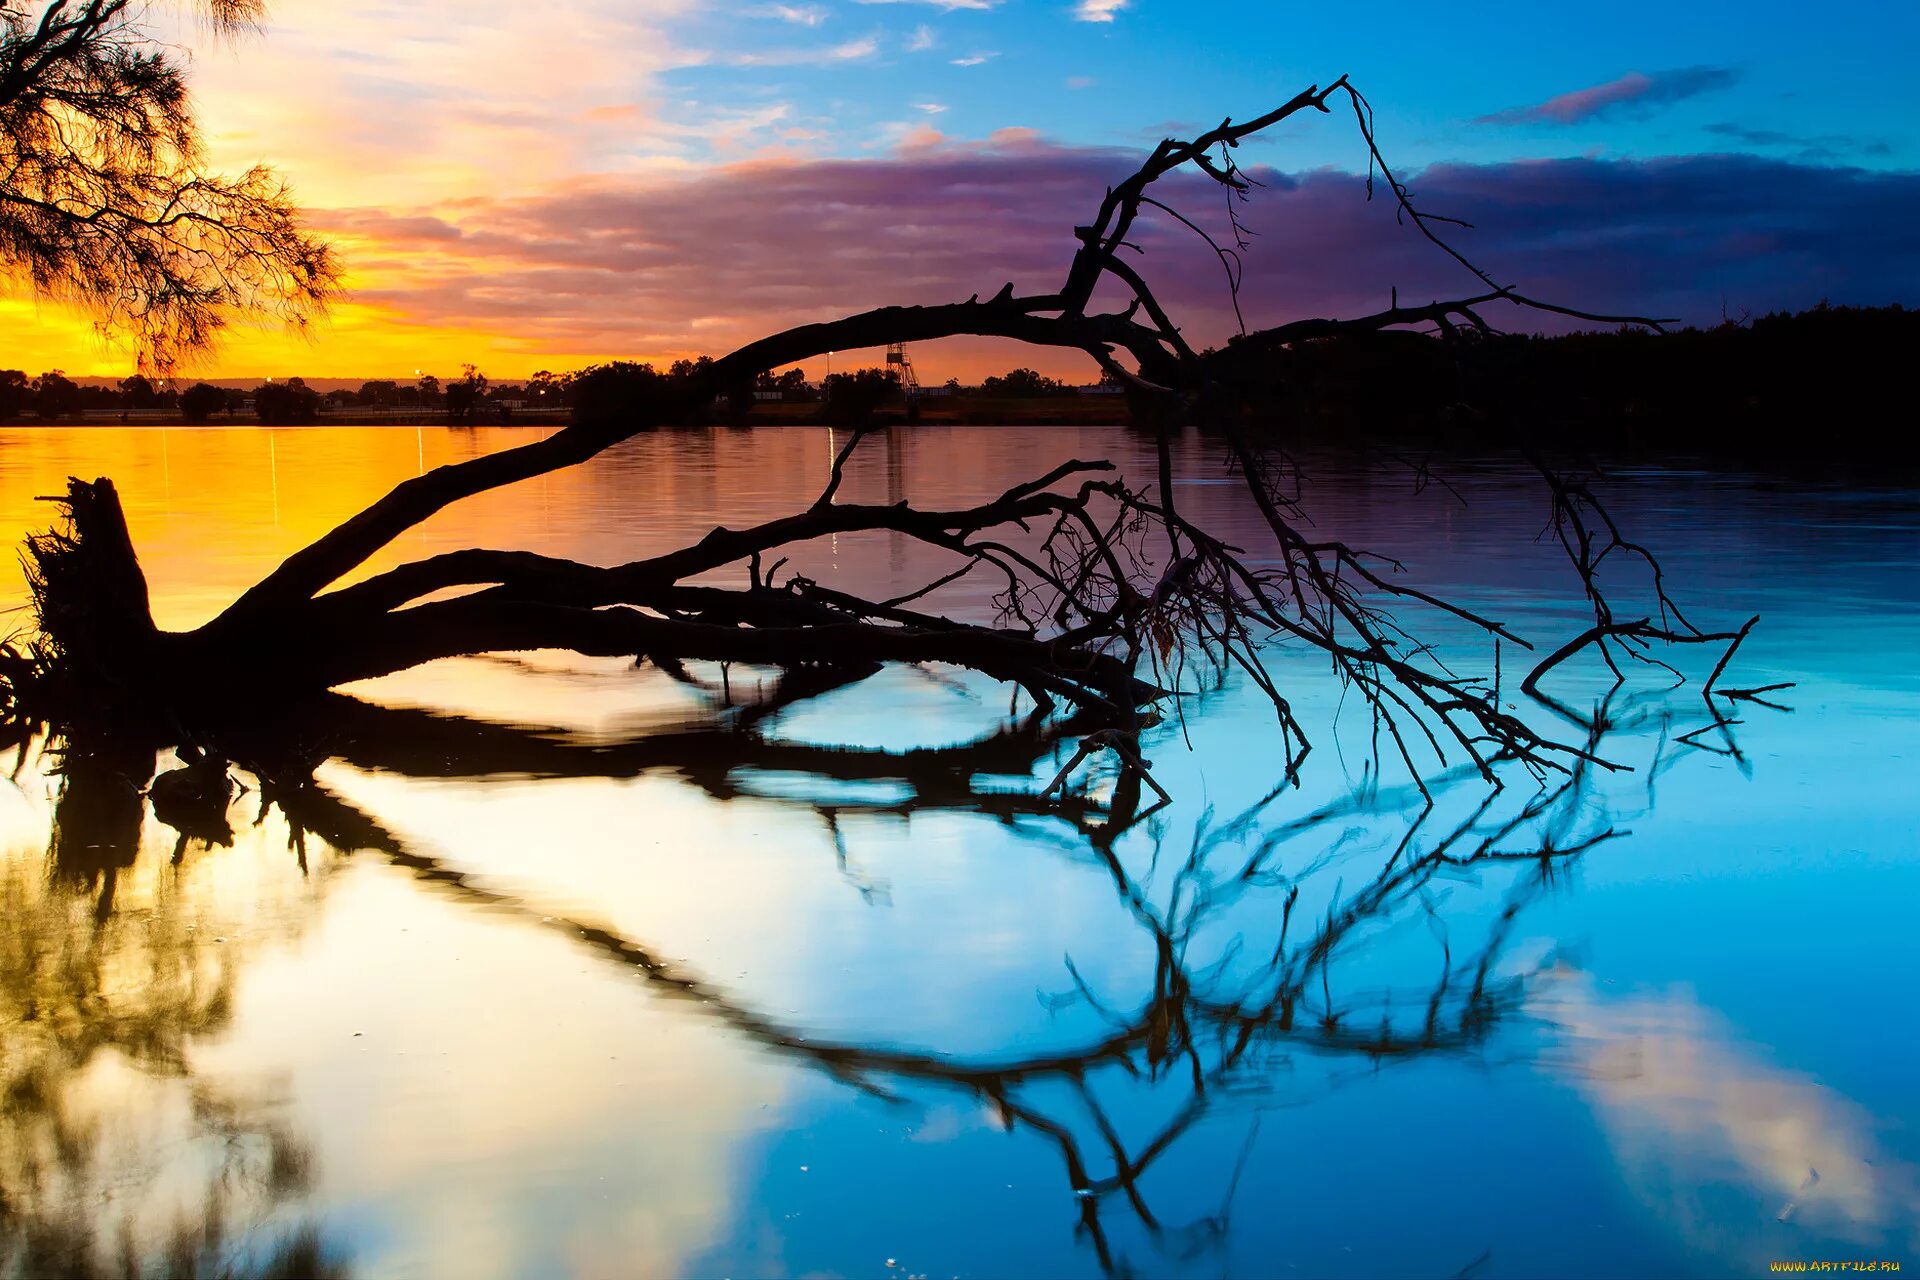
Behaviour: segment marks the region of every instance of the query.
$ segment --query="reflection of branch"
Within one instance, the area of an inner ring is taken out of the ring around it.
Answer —
[[[1499,623],[1392,578],[1400,566],[1302,533],[1300,514],[1281,494],[1273,455],[1229,422],[1230,451],[1275,539],[1282,564],[1266,571],[1177,514],[1164,438],[1158,502],[1108,477],[1110,462],[1073,460],[973,508],[944,511],[838,502],[861,431],[836,452],[825,487],[806,509],[743,529],[715,528],[690,547],[605,567],[518,551],[471,548],[408,563],[329,591],[392,540],[456,501],[588,461],[651,423],[673,420],[773,368],[828,351],[973,333],[1086,351],[1116,375],[1184,397],[1211,398],[1265,353],[1335,335],[1485,325],[1477,309],[1496,301],[1597,321],[1641,322],[1550,305],[1503,285],[1449,244],[1438,228],[1459,221],[1421,209],[1384,159],[1367,101],[1346,77],[1304,89],[1268,113],[1161,143],[1099,202],[1055,292],[1018,296],[1010,283],[985,301],[879,309],[773,334],[662,383],[659,403],[609,421],[589,414],[549,437],[414,476],[287,559],[207,625],[188,633],[159,633],[147,613],[138,567],[110,483],[73,482],[65,499],[75,533],[46,534],[31,542],[43,652],[71,670],[64,682],[34,662],[0,661],[0,685],[119,713],[125,700],[163,727],[256,712],[262,690],[304,694],[462,654],[543,648],[651,659],[669,672],[693,660],[809,668],[847,684],[885,663],[950,662],[1022,688],[1045,710],[1061,703],[1096,717],[1130,743],[1165,690],[1138,673],[1242,672],[1274,706],[1291,775],[1310,742],[1261,653],[1275,635],[1319,648],[1412,776],[1464,756],[1494,786],[1496,763],[1515,761],[1538,777],[1571,769],[1577,756],[1506,713],[1485,681],[1452,673],[1384,607],[1404,604],[1468,623],[1507,643],[1527,644]],[[1190,167],[1226,191],[1234,249],[1206,237],[1225,267],[1238,308],[1239,252],[1250,243],[1233,207],[1257,184],[1232,158],[1242,141],[1306,112],[1327,113],[1343,98],[1404,219],[1477,278],[1477,295],[1342,320],[1308,319],[1245,335],[1224,353],[1197,353],[1125,254],[1142,213],[1161,213],[1203,234],[1198,225],[1153,193],[1160,181]],[[761,564],[814,537],[888,531],[957,559],[925,583],[876,604]],[[958,621],[905,608],[974,568],[1006,579],[999,627]],[[724,591],[693,580],[745,562],[748,589]],[[1132,296],[1123,312],[1089,310],[1103,281]],[[1164,564],[1144,548],[1163,533],[1171,557]]]
[[[970,741],[944,747],[900,751],[795,742],[765,735],[756,728],[794,692],[784,680],[764,702],[745,705],[730,725],[696,722],[671,726],[616,743],[574,740],[558,729],[507,725],[420,710],[379,706],[334,693],[286,709],[274,730],[231,731],[217,739],[222,751],[248,768],[275,779],[305,778],[323,758],[336,758],[360,768],[435,778],[482,778],[505,775],[540,778],[623,778],[658,772],[678,775],[718,798],[746,795],[789,803],[809,811],[827,804],[840,811],[904,812],[937,809],[976,811],[1009,820],[1026,815],[1059,819],[1086,833],[1120,809],[1076,795],[1051,798],[981,780],[1029,777],[1040,759],[1085,725],[1071,717],[1027,716]],[[898,799],[849,800],[834,783],[898,782],[907,789]],[[816,783],[813,791],[775,793],[756,788],[756,779],[770,773]]]
[[[1731,719],[1713,699],[1717,696],[1786,711],[1758,695],[1793,686],[1789,681],[1749,690],[1719,691],[1715,686],[1759,620],[1757,614],[1731,632],[1706,632],[1689,620],[1668,592],[1663,565],[1650,549],[1628,538],[1587,481],[1553,468],[1531,451],[1528,459],[1547,484],[1553,501],[1549,526],[1578,576],[1593,613],[1594,625],[1558,648],[1535,666],[1522,683],[1521,690],[1566,718],[1581,719],[1540,691],[1542,677],[1589,646],[1596,648],[1614,678],[1613,689],[1618,690],[1627,679],[1610,645],[1632,660],[1672,673],[1677,684],[1685,678],[1673,667],[1646,652],[1653,645],[1725,644],[1700,693],[1711,718],[1709,724],[1674,738],[1675,744],[1730,756],[1744,772],[1748,767],[1731,730],[1739,721]],[[1646,617],[1624,622],[1617,620],[1611,598],[1600,582],[1601,568],[1614,556],[1639,563],[1648,573],[1658,620]],[[1717,730],[1725,747],[1712,747],[1700,740]],[[1605,728],[1596,714],[1595,729]]]
[[[1330,899],[1318,924],[1297,938],[1288,935],[1301,887],[1353,853],[1332,823],[1344,815],[1380,812],[1381,797],[1356,797],[1312,815],[1271,824],[1260,817],[1279,791],[1222,823],[1203,819],[1170,883],[1157,895],[1108,848],[1094,844],[1122,910],[1150,947],[1155,961],[1145,993],[1130,1002],[1094,992],[1068,959],[1076,992],[1053,1006],[1080,1002],[1099,1013],[1105,1025],[1066,1044],[1041,1051],[962,1058],[930,1050],[824,1038],[768,1014],[612,928],[492,889],[463,870],[415,851],[384,826],[316,783],[267,786],[296,832],[315,834],[344,851],[372,849],[454,897],[559,933],[610,962],[641,973],[650,987],[772,1049],[879,1097],[897,1097],[903,1085],[962,1089],[990,1105],[1005,1122],[1038,1133],[1057,1149],[1077,1200],[1080,1224],[1105,1267],[1124,1269],[1101,1218],[1104,1206],[1116,1197],[1156,1239],[1167,1231],[1145,1198],[1145,1173],[1214,1107],[1214,1097],[1259,1083],[1280,1045],[1376,1063],[1478,1046],[1519,995],[1519,978],[1495,979],[1495,963],[1514,918],[1529,897],[1551,882],[1548,869],[1620,834],[1612,829],[1578,830],[1583,772],[1527,799],[1506,817],[1494,817],[1492,792],[1446,832],[1421,842],[1431,808],[1418,807],[1378,873],[1360,890]],[[1440,871],[1503,865],[1537,870],[1510,895],[1484,945],[1459,959],[1441,935],[1445,964],[1410,1025],[1400,1026],[1382,1008],[1373,1019],[1327,999],[1328,973],[1366,924],[1384,924],[1409,907],[1431,916],[1436,908],[1426,890]],[[1187,1093],[1169,1120],[1136,1146],[1102,1104],[1092,1075],[1109,1067]],[[1203,965],[1191,954],[1200,935],[1252,894],[1284,894],[1280,938],[1269,958],[1237,944]],[[1081,1117],[1077,1122],[1035,1092],[1048,1082],[1066,1085]],[[1285,872],[1286,850],[1332,832],[1332,845]],[[1191,1227],[1199,1239],[1219,1230],[1218,1218]],[[1246,850],[1227,866],[1216,866],[1229,850]]]

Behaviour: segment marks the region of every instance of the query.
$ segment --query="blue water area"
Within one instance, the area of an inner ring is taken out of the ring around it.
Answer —
[[[1589,650],[1520,693],[1530,666],[1594,620],[1536,473],[1498,456],[1406,458],[1309,451],[1299,457],[1302,528],[1382,553],[1381,574],[1494,617],[1533,651],[1410,599],[1366,594],[1453,669],[1500,677],[1500,701],[1541,733],[1597,757],[1536,775],[1510,762],[1488,780],[1414,741],[1423,792],[1322,652],[1260,636],[1263,664],[1314,745],[1294,774],[1272,703],[1237,669],[1217,679],[1196,656],[1143,750],[1170,801],[1127,795],[1113,753],[1097,750],[1042,796],[1078,746],[1003,685],[951,668],[897,667],[740,727],[777,672],[697,663],[687,675],[553,652],[455,659],[351,688],[370,728],[318,761],[306,798],[266,804],[243,769],[225,840],[184,839],[136,795],[115,831],[45,737],[22,746],[0,814],[3,1266],[18,1271],[256,1272],[278,1264],[373,1276],[1747,1276],[1792,1262],[1920,1263],[1920,930],[1920,670],[1920,490],[1898,477],[1779,475],[1677,463],[1617,465],[1594,484],[1622,529],[1657,555],[1672,599],[1706,632],[1752,626],[1718,687],[1789,685],[1758,700],[1702,696],[1725,645],[1655,646],[1618,681]],[[406,475],[527,440],[523,432],[333,429],[0,432],[0,515],[19,536],[50,516],[34,499],[71,474],[116,478],[163,626],[194,626],[308,540]],[[368,570],[460,546],[509,546],[612,564],[807,506],[846,438],[817,428],[659,432],[579,467],[453,508],[391,546]],[[977,503],[1069,457],[1112,457],[1133,484],[1157,484],[1154,441],[1121,429],[895,429],[853,454],[840,502]],[[1176,502],[1260,567],[1281,563],[1264,522],[1216,442],[1190,434],[1173,451]],[[913,590],[953,566],[900,536],[862,533],[798,547],[790,570],[874,596]],[[1621,618],[1660,615],[1646,565],[1617,555],[1601,579]],[[1002,584],[969,575],[926,600],[959,618],[991,619]],[[448,716],[464,717],[468,757],[404,749]]]

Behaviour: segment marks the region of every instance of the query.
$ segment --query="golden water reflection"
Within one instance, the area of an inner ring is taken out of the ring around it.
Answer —
[[[303,876],[287,857],[261,858],[257,839],[174,863],[171,833],[128,831],[117,840],[83,844],[72,833],[49,853],[55,782],[33,764],[25,764],[6,798],[0,878],[0,1078],[8,1121],[0,1130],[0,1218],[6,1229],[0,1262],[23,1274],[327,1273],[334,1263],[299,1210],[311,1187],[311,1151],[267,1073],[227,1079],[205,1073],[195,1060],[200,1044],[232,1030],[238,976],[251,952],[283,943],[304,924],[325,879]]]

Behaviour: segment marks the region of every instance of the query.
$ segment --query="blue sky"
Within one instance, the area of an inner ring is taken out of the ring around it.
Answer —
[[[1911,81],[1911,61],[1920,50],[1920,5],[1848,4],[1836,24],[1835,6],[1784,3],[1373,5],[1357,11],[1346,6],[1131,0],[1102,21],[1082,21],[1071,4],[979,0],[980,8],[911,2],[868,4],[813,0],[700,10],[685,16],[682,38],[713,53],[712,62],[670,71],[662,79],[689,117],[749,101],[781,101],[835,153],[851,156],[886,144],[897,122],[927,123],[953,138],[981,138],[1004,127],[1029,127],[1067,144],[1134,146],[1168,126],[1256,114],[1306,84],[1346,73],[1374,100],[1395,159],[1413,168],[1440,160],[1486,161],[1586,154],[1628,157],[1742,150],[1783,157],[1802,155],[1878,167],[1912,166],[1920,103]],[[1494,123],[1484,119],[1636,74],[1649,78],[1655,90],[1573,122]],[[1305,126],[1259,149],[1290,167],[1363,163],[1350,131]],[[811,55],[814,65],[729,65],[732,59],[798,60]]]

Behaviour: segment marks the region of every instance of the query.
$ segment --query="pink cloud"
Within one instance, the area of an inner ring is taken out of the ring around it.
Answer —
[[[1643,112],[1707,92],[1730,87],[1738,78],[1738,72],[1724,67],[1698,66],[1650,73],[1631,72],[1604,83],[1565,93],[1531,106],[1511,108],[1479,119],[1478,123],[1505,124],[1550,123],[1569,125],[1631,109]]]

